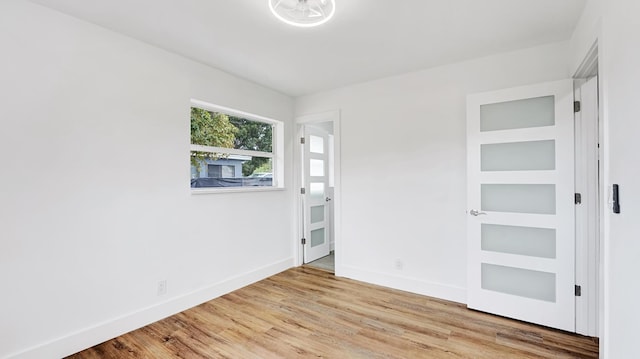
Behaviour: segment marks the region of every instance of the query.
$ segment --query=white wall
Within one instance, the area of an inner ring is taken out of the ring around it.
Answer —
[[[570,40],[570,49],[568,61],[570,74],[574,74],[581,64],[589,51],[598,37],[601,30],[601,23],[604,0],[588,0],[578,22]]]
[[[189,100],[195,98],[285,121],[286,138],[292,138],[293,99],[273,91],[25,1],[7,0],[0,2],[0,230],[0,357],[62,357],[291,266],[293,262],[292,190],[237,194],[191,195],[189,188]],[[286,183],[291,184],[291,141],[286,141]],[[168,295],[157,297],[157,282],[167,279]]]
[[[640,21],[637,17],[640,13],[640,1],[607,0],[607,12],[604,22],[603,63],[605,84],[604,88],[608,136],[609,183],[620,185],[621,214],[611,214],[609,222],[607,286],[608,300],[608,332],[605,352],[608,358],[629,358],[638,356],[638,340],[637,335],[640,329],[640,281],[638,277],[640,270],[640,190],[640,164],[638,157],[640,150],[640,110],[638,106],[640,98]]]
[[[604,334],[601,339],[601,353],[603,358],[628,358],[637,357],[637,336],[640,320],[640,311],[636,310],[640,299],[640,281],[636,278],[640,268],[640,187],[638,183],[640,168],[637,157],[640,152],[638,137],[640,133],[640,110],[637,105],[640,98],[640,46],[640,22],[637,17],[640,12],[640,2],[629,0],[590,0],[572,39],[572,71],[580,58],[585,56],[584,49],[597,39],[599,47],[601,106],[604,135],[605,186],[608,190],[611,184],[620,184],[621,214],[612,214],[608,203],[606,209],[604,241]]]
[[[640,302],[640,283],[637,276],[640,271],[640,189],[638,182],[640,175],[640,165],[638,161],[640,125],[640,110],[637,105],[640,98],[640,24],[637,17],[640,12],[640,4],[636,1],[618,1],[614,0],[607,3],[607,16],[604,21],[605,27],[603,58],[605,82],[604,93],[606,97],[606,115],[608,120],[609,166],[609,183],[620,184],[621,215],[610,215],[610,226],[607,261],[609,265],[606,279],[608,283],[608,317],[607,358],[623,358],[638,356],[637,335],[640,325],[640,311],[636,308]]]
[[[466,301],[466,237],[465,233],[466,211],[466,94],[567,78],[567,43],[559,43],[425,70],[303,97],[296,99],[296,115],[341,109],[342,213],[342,243],[336,243],[337,271],[339,275],[462,302]],[[402,261],[402,269],[395,268],[398,260]]]

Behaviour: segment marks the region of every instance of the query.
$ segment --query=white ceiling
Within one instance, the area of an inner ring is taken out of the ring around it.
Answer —
[[[329,22],[317,28],[297,28],[281,23],[272,16],[266,0],[31,0],[38,3],[127,35],[293,96],[302,95],[393,75],[505,51],[509,51],[568,39],[587,0],[336,0],[336,16]]]

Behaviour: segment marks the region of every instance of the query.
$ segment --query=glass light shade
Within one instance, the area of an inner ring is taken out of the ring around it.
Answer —
[[[301,27],[311,27],[320,25],[330,20],[333,16],[335,12],[335,0],[269,0],[269,8],[276,18],[290,25]]]

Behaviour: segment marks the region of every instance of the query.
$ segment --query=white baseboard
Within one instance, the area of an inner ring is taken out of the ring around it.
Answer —
[[[432,297],[451,301],[466,304],[466,288],[425,281],[420,279],[376,272],[349,266],[336,267],[336,275],[373,284],[410,292]]]
[[[11,355],[6,359],[57,358],[64,357],[129,332],[223,295],[245,286],[281,272],[294,266],[293,258],[284,260],[267,265],[252,271],[229,278],[207,287],[169,299],[166,301],[95,325]]]

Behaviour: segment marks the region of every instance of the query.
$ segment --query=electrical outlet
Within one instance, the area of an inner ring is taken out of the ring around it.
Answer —
[[[167,282],[166,280],[162,280],[158,282],[157,293],[158,296],[161,296],[167,294]]]
[[[402,260],[398,259],[396,259],[395,264],[395,268],[398,270],[403,270],[404,264]]]

